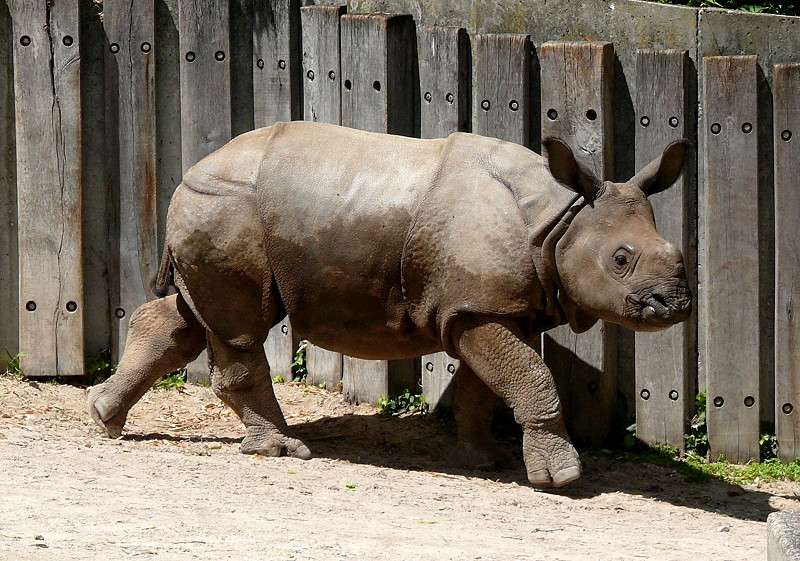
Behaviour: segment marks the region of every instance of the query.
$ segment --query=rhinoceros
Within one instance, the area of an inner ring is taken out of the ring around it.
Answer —
[[[247,430],[240,449],[245,453],[310,458],[310,449],[290,431],[274,395],[263,344],[271,327],[288,315],[295,330],[316,345],[363,359],[402,359],[444,350],[459,360],[455,412],[458,429],[458,455],[468,467],[491,465],[498,452],[489,430],[494,393],[509,405],[523,430],[523,454],[530,483],[561,486],[580,476],[581,464],[565,428],[553,377],[531,343],[542,331],[567,323],[578,333],[603,319],[637,330],[659,330],[688,318],[692,299],[680,250],[657,234],[648,195],[667,189],[681,174],[689,141],[678,140],[628,182],[616,183],[595,179],[562,140],[545,139],[546,158],[516,144],[460,132],[443,139],[423,140],[305,122],[282,123],[243,134],[190,168],[177,188],[170,204],[164,258],[154,287],[159,298],[142,305],[131,317],[126,348],[115,375],[90,391],[87,408],[109,437],[120,436],[129,410],[161,375],[189,363],[207,347],[214,393],[238,414]],[[177,293],[166,296],[171,284]]]

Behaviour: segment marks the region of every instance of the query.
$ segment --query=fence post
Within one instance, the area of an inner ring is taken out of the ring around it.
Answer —
[[[530,146],[530,66],[532,47],[529,36],[516,34],[479,34],[474,37],[475,55],[473,63],[472,130],[476,134],[490,136],[516,143],[526,147]]]
[[[182,0],[179,5],[179,36],[181,99],[181,137],[183,172],[207,155],[224,145],[231,137],[231,110],[229,15],[227,3],[221,3],[214,0]],[[191,379],[198,382],[208,381],[210,377],[207,364],[207,356],[205,351],[188,366]]]
[[[587,43],[544,43],[540,55],[541,83],[542,137],[554,136],[564,139],[598,178],[613,179],[613,109],[612,96],[614,53],[612,44],[605,42]],[[592,329],[578,336],[567,326],[562,326],[545,333],[543,345],[544,360],[553,373],[558,387],[570,436],[576,441],[602,445],[608,440],[616,420],[617,380],[617,326],[599,321]]]
[[[462,28],[427,27],[421,30],[419,43],[420,47],[419,65],[420,69],[420,130],[422,138],[443,138],[453,132],[469,130],[470,105],[469,79],[470,73],[470,46],[468,33]],[[441,407],[452,407],[454,390],[453,378],[460,362],[443,352],[421,356],[422,390],[431,410]]]
[[[253,46],[254,72],[253,80],[256,127],[264,127],[279,122],[302,118],[302,96],[300,76],[301,68],[300,39],[300,2],[296,0],[254,0]],[[292,379],[291,366],[294,356],[296,338],[288,318],[284,318],[269,331],[264,347],[273,378],[279,376],[288,381]]]
[[[0,286],[5,287],[0,292],[0,354],[7,352],[13,356],[19,351],[19,282],[18,261],[17,198],[14,134],[14,102],[13,45],[15,41],[10,14],[4,3],[0,3],[0,119],[5,125],[0,133]]]
[[[636,436],[649,444],[664,444],[683,448],[686,419],[693,400],[691,389],[696,372],[696,353],[695,349],[696,315],[686,322],[657,333],[636,333]],[[681,138],[693,138],[693,122],[689,108],[687,74],[689,52],[678,50],[640,50],[637,54],[636,81],[636,169],[640,170],[651,161],[660,156],[669,143]],[[694,229],[694,173],[691,158],[676,185],[649,198],[654,210],[659,234],[682,249],[692,290],[696,293],[696,287],[693,251],[696,233]]]
[[[303,55],[302,65],[303,77],[304,109],[303,113],[305,120],[339,125],[341,121],[341,91],[340,18],[346,11],[345,6],[309,6],[301,9],[301,19]],[[306,348],[307,358],[307,384],[318,385],[324,384],[327,389],[334,391],[341,389],[343,359],[340,353],[330,351],[309,343]]]
[[[106,0],[103,7],[103,23],[108,41],[106,57],[106,125],[110,182],[115,196],[111,203],[117,218],[112,236],[111,283],[112,358],[117,363],[124,350],[130,316],[133,311],[153,297],[149,288],[150,280],[156,276],[160,261],[158,231],[158,198],[156,176],[155,78],[154,3],[125,0]]]
[[[700,250],[703,294],[700,329],[704,339],[700,359],[704,362],[707,375],[707,412],[710,452],[713,460],[723,453],[729,461],[742,462],[759,457],[759,353],[760,337],[759,314],[759,185],[757,97],[757,57],[753,56],[705,57],[703,67],[704,96],[701,126],[704,143],[703,159],[705,178],[700,204],[701,227]]]
[[[417,129],[416,112],[417,94],[415,90],[416,46],[414,22],[410,15],[367,14],[363,15],[344,15],[341,19],[342,113],[342,125],[363,130],[413,136]],[[405,389],[415,391],[419,360],[373,361],[345,357],[343,368],[343,389],[346,396],[353,401],[376,403],[381,396],[393,395]]]
[[[800,64],[775,65],[774,80],[774,127],[775,169],[774,173],[775,189],[775,316],[775,422],[780,458],[787,462],[794,461],[800,454],[800,394],[800,327],[794,313],[794,300],[800,298],[800,287],[796,283],[800,269],[800,237],[798,233],[797,210],[800,206],[800,193],[797,188],[797,180],[800,175],[800,98]]]
[[[80,375],[84,374],[82,232],[79,13],[77,0],[66,0],[51,4],[44,2],[16,2],[12,4],[14,28],[14,68],[16,109],[20,295],[20,349],[27,354],[21,361],[23,369],[28,376]]]

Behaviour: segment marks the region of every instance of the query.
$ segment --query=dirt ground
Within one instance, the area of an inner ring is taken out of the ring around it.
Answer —
[[[630,560],[766,560],[766,517],[771,511],[800,508],[800,484],[785,482],[740,487],[718,482],[696,484],[670,469],[608,457],[584,457],[585,476],[565,489],[545,492],[527,485],[523,466],[498,472],[468,472],[448,467],[448,452],[455,438],[437,421],[416,416],[384,418],[370,406],[345,404],[337,394],[301,385],[278,384],[275,389],[289,422],[317,455],[312,461],[244,456],[238,450],[243,431],[237,419],[206,387],[188,386],[183,390],[153,390],[132,410],[125,435],[116,441],[103,438],[84,410],[85,390],[0,377],[0,560],[101,560],[134,558],[264,560]]]

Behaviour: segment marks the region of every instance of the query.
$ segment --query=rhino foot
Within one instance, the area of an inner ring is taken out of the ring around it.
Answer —
[[[106,394],[104,384],[100,384],[91,388],[87,401],[87,408],[92,418],[99,427],[103,429],[106,434],[109,438],[115,439],[121,436],[127,417],[127,410],[123,412],[119,412],[119,407],[112,403]]]
[[[243,440],[241,444],[241,452],[245,454],[254,454],[271,457],[288,456],[305,460],[310,459],[312,455],[308,447],[299,439],[285,436],[275,436],[259,437],[248,435]]]
[[[581,465],[578,453],[572,445],[564,430],[550,431],[543,429],[525,429],[523,437],[523,449],[528,478],[531,484],[548,487],[561,487],[578,478],[581,473]]]

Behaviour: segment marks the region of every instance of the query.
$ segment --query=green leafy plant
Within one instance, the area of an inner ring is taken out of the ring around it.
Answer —
[[[688,434],[684,435],[684,440],[687,456],[692,456],[700,458],[705,458],[709,452],[708,437],[708,433],[706,417],[706,394],[701,392],[695,397],[696,413],[690,423],[690,430]]]
[[[775,431],[774,423],[762,422],[760,428],[761,428],[759,441],[760,455],[762,462],[778,457],[778,443]]]
[[[284,376],[280,374],[273,378],[273,383],[284,383],[285,381]]]
[[[304,340],[301,340],[298,346],[298,348],[294,356],[294,360],[291,365],[292,380],[296,382],[305,382],[307,375],[307,349],[308,341]]]
[[[397,416],[407,413],[412,413],[417,412],[422,413],[426,413],[428,409],[428,404],[424,396],[411,394],[409,390],[405,389],[402,393],[395,398],[389,398],[382,395],[378,401],[378,406],[381,413],[386,415]]]
[[[168,373],[155,383],[153,387],[160,389],[180,389],[185,387],[188,376],[188,372],[186,366],[173,372]]]
[[[744,0],[650,0],[663,4],[681,5],[701,8],[705,7],[716,8],[720,8],[757,13],[766,13],[788,15],[799,15],[800,11],[795,3],[767,2],[762,2],[758,4],[753,4],[752,1]]]
[[[4,375],[12,376],[24,381],[25,377],[20,366],[20,359],[25,356],[25,352],[20,352],[15,355],[11,355],[7,350],[4,350],[4,356],[0,356],[0,364],[5,370]]]
[[[89,385],[93,385],[101,383],[111,376],[116,372],[118,365],[113,363],[111,359],[111,349],[103,349],[89,358],[86,368],[86,374]]]

